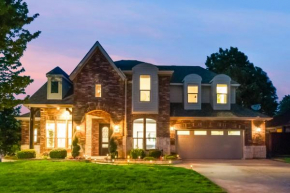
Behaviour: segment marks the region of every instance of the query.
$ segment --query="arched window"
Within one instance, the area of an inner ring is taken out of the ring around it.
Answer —
[[[152,119],[144,118],[140,118],[142,119],[138,119],[134,120],[133,125],[133,148],[136,149],[136,148],[143,149],[156,149],[156,121]]]

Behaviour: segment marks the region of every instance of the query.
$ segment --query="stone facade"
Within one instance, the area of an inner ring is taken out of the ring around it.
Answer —
[[[28,145],[28,148],[25,149],[29,149],[29,135],[30,137],[29,130],[29,120],[24,120],[22,121],[21,122],[21,145],[25,146]],[[39,131],[38,132],[37,134],[38,138],[37,142],[34,143],[34,145],[39,145],[40,131],[40,121],[35,121],[34,128],[35,128]]]

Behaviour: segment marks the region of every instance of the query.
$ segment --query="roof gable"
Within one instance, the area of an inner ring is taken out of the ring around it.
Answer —
[[[63,75],[64,77],[69,79],[69,75],[65,72],[59,67],[58,66],[56,67],[47,73],[45,74],[48,75]]]
[[[116,71],[121,77],[124,81],[125,77],[125,75],[117,68],[113,61],[101,45],[98,41],[97,41],[85,56],[76,67],[69,76],[71,80],[73,80],[89,60],[93,55],[96,49],[99,49],[101,52],[103,54],[110,64]]]

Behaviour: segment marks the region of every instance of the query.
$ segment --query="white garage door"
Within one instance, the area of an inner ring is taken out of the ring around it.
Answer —
[[[242,130],[193,130],[189,131],[189,130],[185,131],[177,130],[177,151],[182,159],[243,159],[243,134]]]

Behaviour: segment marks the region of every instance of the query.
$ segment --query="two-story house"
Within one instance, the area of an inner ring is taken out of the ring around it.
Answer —
[[[108,154],[109,139],[113,136],[117,140],[119,156],[124,158],[132,148],[141,148],[146,150],[155,149],[163,150],[163,154],[177,153],[184,159],[198,158],[213,159],[228,159],[261,158],[266,157],[265,137],[265,121],[271,118],[259,113],[242,107],[236,104],[236,94],[239,84],[226,75],[214,73],[198,66],[168,66],[151,64],[134,60],[123,60],[114,62],[100,44],[97,41],[69,76],[58,66],[46,74],[47,82],[30,97],[29,101],[25,106],[29,108],[31,112],[18,117],[22,126],[22,138],[21,145],[22,149],[34,148],[40,153],[46,152],[54,148],[71,148],[72,139],[77,136],[81,145],[83,154],[87,156],[99,156]]]

